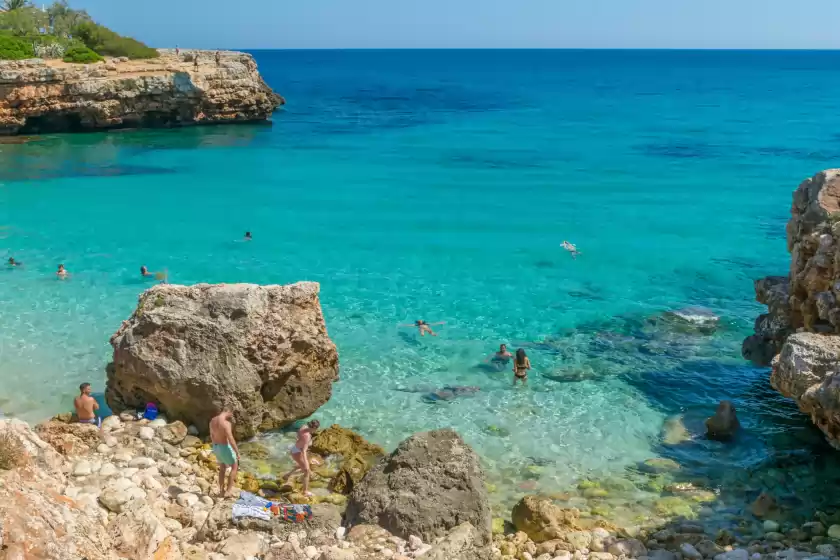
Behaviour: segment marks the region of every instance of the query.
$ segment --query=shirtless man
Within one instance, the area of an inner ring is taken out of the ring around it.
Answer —
[[[402,327],[413,327],[418,329],[420,336],[424,336],[428,332],[432,336],[437,336],[437,334],[431,329],[431,325],[423,320],[417,320],[414,324],[400,325]],[[446,322],[436,322],[438,323],[433,323],[433,325],[442,325]]]
[[[57,277],[62,280],[66,279],[69,275],[63,264],[59,264],[58,269],[56,273]]]
[[[147,267],[144,265],[140,267],[140,270],[141,276],[145,278],[154,276],[154,274],[149,271]]]
[[[219,463],[219,496],[231,496],[238,469],[239,453],[237,445],[232,432],[232,425],[233,415],[230,411],[224,410],[210,421],[209,428],[213,451]],[[227,486],[225,486],[225,472],[230,468]]]
[[[91,395],[91,385],[88,383],[82,383],[79,388],[80,390],[80,395],[74,399],[74,406],[79,423],[101,426],[101,420],[96,413],[99,408],[97,401]]]
[[[499,350],[487,359],[496,371],[503,371],[505,367],[514,356],[507,350],[506,344],[500,344]]]
[[[309,491],[309,486],[311,474],[311,470],[308,457],[308,449],[312,441],[312,434],[317,431],[320,425],[318,420],[312,420],[298,431],[298,437],[296,443],[289,448],[290,454],[296,465],[294,468],[283,477],[284,482],[288,480],[298,469],[304,473],[303,484],[303,489],[304,495],[309,496],[313,495]]]
[[[17,261],[12,257],[11,256],[8,260],[8,266],[11,267],[17,267],[22,265],[23,263],[19,262],[21,261]]]

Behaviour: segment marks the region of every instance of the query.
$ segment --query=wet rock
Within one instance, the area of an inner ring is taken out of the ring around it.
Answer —
[[[348,524],[353,525],[376,523],[402,539],[414,534],[428,542],[445,535],[451,530],[466,522],[470,523],[478,534],[478,542],[482,545],[490,541],[491,531],[491,514],[484,481],[484,476],[476,453],[453,430],[438,430],[417,434],[402,442],[391,455],[380,460],[356,486],[350,497],[345,515]]]
[[[691,436],[684,424],[682,415],[675,415],[666,419],[663,425],[662,434],[662,440],[665,445],[678,445],[683,442],[691,440]]]
[[[703,556],[694,546],[688,543],[684,543],[680,545],[680,551],[684,558],[691,560],[702,560]]]
[[[760,518],[766,517],[769,513],[777,508],[777,504],[775,498],[770,494],[766,492],[762,492],[751,506],[751,511],[754,516]]]
[[[696,307],[688,307],[664,313],[665,319],[672,323],[681,330],[695,331],[703,333],[713,333],[717,328],[721,318],[708,308]]]
[[[101,423],[101,428],[103,432],[112,431],[118,429],[122,427],[122,422],[118,415],[112,415],[103,419]]]
[[[731,401],[724,400],[720,402],[714,415],[706,420],[706,434],[708,438],[721,441],[726,441],[732,439],[740,427],[735,408]]]
[[[647,549],[639,540],[633,539],[622,539],[616,541],[609,546],[608,552],[613,555],[619,557],[624,556],[630,558],[636,558],[647,555]]]
[[[750,554],[747,550],[741,549],[734,549],[734,550],[725,552],[714,557],[714,560],[750,560]]]
[[[581,529],[578,523],[581,513],[576,509],[564,509],[557,506],[548,499],[530,495],[522,498],[514,507],[512,511],[512,522],[517,529],[523,532],[536,543],[554,539],[563,539],[568,533]]]
[[[314,283],[300,283],[287,286],[261,286],[246,284],[180,286],[164,284],[153,287],[142,294],[136,311],[113,336],[114,360],[108,374],[106,397],[112,408],[138,407],[151,395],[171,419],[179,419],[204,431],[219,408],[229,408],[236,417],[235,428],[237,437],[245,439],[260,431],[280,427],[310,415],[330,398],[332,385],[338,374],[338,355],[334,344],[328,337],[318,297],[319,285]]]
[[[778,532],[780,527],[779,523],[775,521],[771,520],[765,520],[762,525],[765,532]]]
[[[456,527],[439,542],[426,552],[416,557],[421,560],[485,560],[488,556],[489,550],[486,545],[486,536],[477,531],[470,523],[465,523]]]
[[[679,470],[681,466],[677,462],[667,458],[655,457],[644,461],[639,467],[641,471],[654,474],[663,473]]]
[[[665,550],[659,549],[657,550],[653,550],[648,552],[648,556],[649,560],[677,560],[676,555],[672,552]]]
[[[828,529],[827,536],[832,539],[840,540],[840,525],[831,525]]]
[[[140,427],[139,434],[140,439],[147,440],[153,440],[155,436],[154,429],[148,426]]]

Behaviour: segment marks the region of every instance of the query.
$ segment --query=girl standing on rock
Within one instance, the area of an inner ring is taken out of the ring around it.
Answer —
[[[316,432],[320,425],[318,420],[312,420],[298,431],[298,438],[295,444],[289,447],[290,454],[296,465],[292,470],[283,477],[284,482],[288,480],[298,469],[304,473],[303,482],[303,492],[306,497],[313,495],[309,491],[309,487],[311,472],[308,456],[308,449],[312,441],[312,434]]]

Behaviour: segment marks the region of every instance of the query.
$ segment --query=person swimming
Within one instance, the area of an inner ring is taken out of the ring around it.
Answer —
[[[491,356],[490,361],[496,363],[500,363],[507,364],[513,356],[507,349],[506,344],[502,343],[504,344],[500,344],[499,350]]]
[[[250,241],[253,239],[250,231],[246,231],[244,236],[244,240],[246,241]]]
[[[437,336],[437,334],[431,329],[431,325],[442,325],[446,322],[438,322],[430,324],[423,320],[417,320],[413,324],[409,324],[399,325],[402,327],[410,327],[417,328],[420,336],[424,336],[428,332],[432,336]]]
[[[523,385],[526,384],[528,371],[532,368],[529,359],[526,354],[524,349],[520,348],[516,352],[513,365],[514,376],[513,385],[515,386],[517,381],[521,381]]]
[[[68,272],[63,264],[59,264],[58,267],[56,274],[57,277],[62,280],[66,279],[69,275],[69,272]]]
[[[147,277],[153,277],[154,275],[155,274],[151,273],[145,265],[144,265],[140,267],[140,272],[142,277],[146,278]]]
[[[23,263],[19,261],[17,261],[12,257],[10,257],[7,262],[9,267],[17,267],[22,265]]]
[[[566,250],[572,255],[573,259],[576,259],[577,255],[581,253],[578,250],[575,245],[565,240],[564,240],[561,246]]]

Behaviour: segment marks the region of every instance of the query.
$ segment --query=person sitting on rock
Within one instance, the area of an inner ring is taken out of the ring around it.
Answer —
[[[98,402],[91,396],[91,387],[90,383],[82,383],[79,388],[80,390],[80,395],[74,399],[74,407],[79,423],[101,426],[101,420],[96,413],[99,408]]]
[[[298,431],[298,437],[296,443],[289,448],[290,454],[296,465],[293,469],[283,476],[283,482],[288,481],[291,476],[298,470],[302,471],[304,475],[303,480],[303,492],[305,496],[309,496],[313,495],[309,491],[309,486],[311,474],[311,470],[308,457],[308,449],[312,441],[312,434],[317,431],[320,425],[319,420],[312,420]]]
[[[219,468],[219,495],[230,497],[236,480],[240,454],[232,430],[233,413],[224,409],[220,414],[211,419],[209,426],[213,452],[218,460]],[[225,485],[225,474],[229,467],[230,472]]]
[[[437,336],[437,334],[430,328],[430,324],[423,320],[418,320],[411,324],[399,325],[402,327],[414,327],[418,329],[420,336],[424,336],[428,332],[432,336]],[[445,324],[445,322],[438,322],[431,325],[441,325]]]

